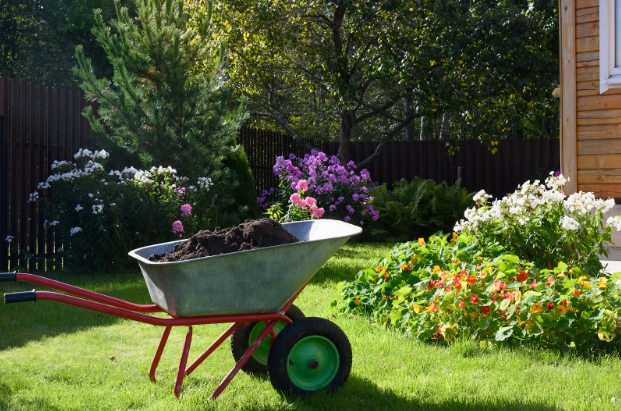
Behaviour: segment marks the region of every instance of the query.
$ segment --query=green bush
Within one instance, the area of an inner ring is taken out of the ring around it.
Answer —
[[[45,229],[52,231],[57,249],[46,258],[47,262],[61,264],[64,269],[110,270],[130,262],[127,252],[137,247],[187,238],[202,229],[212,229],[217,225],[224,226],[237,224],[239,220],[236,203],[232,199],[230,194],[237,186],[223,173],[218,174],[220,180],[201,176],[193,186],[187,178],[177,175],[175,170],[170,167],[154,167],[147,171],[126,167],[123,171],[109,170],[104,167],[108,154],[104,150],[92,152],[82,149],[75,155],[76,163],[64,161],[52,164],[53,173],[45,182],[40,183],[36,192],[31,194],[30,199],[41,203],[45,210]],[[32,257],[22,250],[15,249],[15,253],[22,253],[27,258]],[[51,195],[49,190],[54,190],[53,201]]]
[[[473,205],[472,196],[464,189],[459,190],[458,184],[449,187],[445,181],[437,185],[435,181],[415,177],[413,181],[408,183],[405,179],[396,182],[394,190],[390,192],[384,184],[373,191],[371,195],[374,199],[372,203],[374,207],[379,213],[379,219],[370,225],[370,233],[376,239],[387,241],[405,241],[419,237],[426,237],[438,231],[449,231],[459,219],[463,217],[465,209]]]
[[[355,313],[367,315],[377,324],[392,325],[423,341],[449,343],[457,339],[478,341],[482,346],[528,342],[547,347],[576,347],[590,350],[617,347],[621,332],[621,305],[618,280],[621,273],[616,273],[611,277],[589,278],[577,267],[569,268],[564,262],[557,262],[552,269],[540,269],[497,244],[479,245],[472,236],[454,234],[451,239],[441,235],[432,236],[427,243],[423,240],[397,245],[388,256],[372,267],[358,272],[354,281],[340,284],[341,298],[333,303],[342,313]],[[614,346],[603,343],[615,341]]]
[[[234,200],[244,211],[242,218],[251,218],[255,219],[259,217],[260,212],[256,197],[256,190],[254,184],[254,180],[246,154],[243,147],[239,146],[223,160],[223,165],[231,171],[232,178],[236,180],[238,184],[234,189],[232,195]]]

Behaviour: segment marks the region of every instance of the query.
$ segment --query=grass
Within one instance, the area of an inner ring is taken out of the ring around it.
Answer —
[[[186,330],[181,327],[173,329],[157,373],[158,381],[155,385],[148,378],[148,369],[162,332],[160,328],[50,302],[0,305],[0,410],[317,410],[534,410],[621,410],[621,361],[616,356],[589,360],[556,352],[528,348],[482,351],[474,344],[463,342],[444,348],[419,343],[396,332],[371,325],[365,318],[335,316],[328,306],[337,294],[335,286],[339,281],[352,278],[357,270],[371,265],[389,250],[388,246],[359,243],[343,247],[319,272],[296,303],[307,315],[329,318],[343,329],[352,343],[353,357],[352,375],[342,389],[331,395],[320,395],[304,400],[289,400],[274,392],[267,378],[252,378],[240,372],[216,402],[208,402],[207,398],[234,365],[228,344],[224,344],[184,382],[181,399],[177,401],[172,392],[177,367]],[[149,297],[139,272],[133,271],[109,276],[54,274],[55,279],[138,303],[150,303]],[[226,326],[196,326],[190,360],[206,349]],[[11,284],[0,284],[0,292],[32,289],[25,283]]]

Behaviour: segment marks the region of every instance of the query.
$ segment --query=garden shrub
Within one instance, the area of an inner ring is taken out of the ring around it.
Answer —
[[[372,191],[374,209],[380,212],[380,218],[370,226],[370,233],[374,238],[386,241],[406,241],[419,237],[426,237],[438,231],[449,231],[463,216],[466,209],[473,205],[472,194],[468,194],[465,189],[460,189],[458,183],[449,187],[445,181],[438,185],[435,181],[416,177],[410,182],[404,179],[396,182],[393,191],[388,190],[385,184]]]
[[[487,244],[498,243],[508,250],[512,250],[521,259],[534,262],[538,267],[549,267],[558,261],[563,261],[572,266],[578,266],[589,276],[597,276],[602,270],[599,255],[607,255],[604,246],[610,244],[614,224],[603,225],[603,214],[615,204],[613,199],[604,200],[595,198],[593,193],[578,192],[567,197],[561,190],[566,181],[562,175],[551,176],[546,180],[545,185],[536,180],[532,184],[528,181],[518,188],[515,193],[489,204],[489,196],[482,190],[473,197],[476,206],[465,211],[465,219],[455,225],[454,230],[475,236],[480,243]]]
[[[562,261],[556,261],[552,268],[539,268],[496,243],[479,244],[472,235],[453,235],[449,238],[443,235],[432,236],[427,243],[422,239],[395,246],[391,253],[371,268],[359,271],[354,281],[340,284],[341,298],[333,303],[342,312],[368,315],[376,324],[387,324],[403,330],[422,341],[450,343],[457,338],[477,341],[483,346],[527,342],[548,347],[565,347],[592,348],[597,341],[618,341],[621,330],[619,288],[620,272],[609,278],[588,276],[577,266],[571,267]]]
[[[233,152],[227,155],[223,161],[223,165],[231,171],[231,177],[239,183],[233,190],[232,194],[233,200],[245,210],[245,217],[254,219],[259,217],[259,208],[256,201],[254,180],[247,156],[242,146],[238,146]]]
[[[62,262],[64,268],[86,268],[96,270],[108,270],[128,262],[127,251],[141,246],[170,241],[190,236],[201,229],[213,228],[217,225],[236,224],[238,220],[227,190],[217,191],[216,187],[235,187],[230,180],[213,180],[208,177],[200,177],[195,185],[191,185],[187,178],[177,175],[175,170],[170,167],[154,167],[147,171],[130,167],[121,171],[105,169],[108,152],[81,150],[74,156],[77,162],[55,161],[52,166],[54,173],[48,177],[47,181],[39,184],[37,191],[30,196],[31,201],[40,201],[45,209],[45,228],[52,231],[57,249],[55,253],[46,258],[50,261]],[[53,189],[53,202],[51,195]]]
[[[359,225],[364,225],[366,221],[377,220],[379,214],[370,203],[373,198],[367,195],[367,185],[370,181],[370,175],[366,169],[361,170],[357,175],[353,161],[344,166],[340,164],[340,160],[334,155],[329,160],[325,153],[312,150],[311,155],[307,154],[302,158],[297,158],[294,154],[290,154],[288,160],[279,155],[273,168],[274,172],[280,179],[277,195],[277,201],[269,206],[267,196],[269,192],[265,190],[257,200],[271,218],[284,222],[310,218],[311,215],[318,218],[325,214],[327,218],[339,219]],[[312,211],[306,209],[309,198],[316,210],[323,209],[323,211]]]

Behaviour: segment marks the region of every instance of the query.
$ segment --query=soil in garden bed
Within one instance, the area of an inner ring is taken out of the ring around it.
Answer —
[[[276,221],[269,219],[260,219],[258,220],[248,220],[237,226],[225,229],[217,228],[213,231],[203,230],[194,235],[187,241],[175,245],[173,251],[162,255],[156,254],[149,256],[148,260],[156,262],[169,262],[180,261],[235,252],[239,251],[299,242],[297,238],[288,232]]]

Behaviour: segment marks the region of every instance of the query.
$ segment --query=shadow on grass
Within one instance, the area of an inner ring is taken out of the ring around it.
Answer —
[[[371,381],[352,375],[344,386],[333,394],[321,394],[308,398],[295,400],[282,408],[293,410],[337,410],[341,411],[352,410],[380,410],[393,411],[402,410],[451,411],[455,410],[478,411],[491,411],[504,410],[527,411],[531,410],[544,411],[556,411],[560,408],[537,402],[525,402],[515,398],[507,399],[483,398],[471,396],[448,401],[433,401],[434,392],[420,392],[416,394],[422,400],[403,397],[388,389],[382,389]],[[271,409],[267,406],[257,405],[247,410],[260,411]]]
[[[0,302],[0,351],[16,347],[21,347],[29,342],[57,336],[63,334],[72,333],[94,327],[111,325],[121,320],[120,318],[51,301],[43,301],[35,303],[26,302],[7,305]],[[80,275],[50,272],[46,273],[46,277],[128,301],[140,304],[151,304],[147,289],[139,273],[132,272],[123,274],[86,274]],[[50,289],[31,283],[0,283],[0,294],[36,289],[41,291]]]
[[[0,383],[0,410],[24,409],[25,410],[60,410],[60,408],[51,406],[48,402],[41,398],[12,400],[12,391],[7,385]]]
[[[313,284],[321,284],[327,282],[353,281],[357,272],[363,269],[370,268],[376,263],[389,254],[394,245],[383,243],[348,243],[336,252],[334,256],[318,271],[312,281]]]

